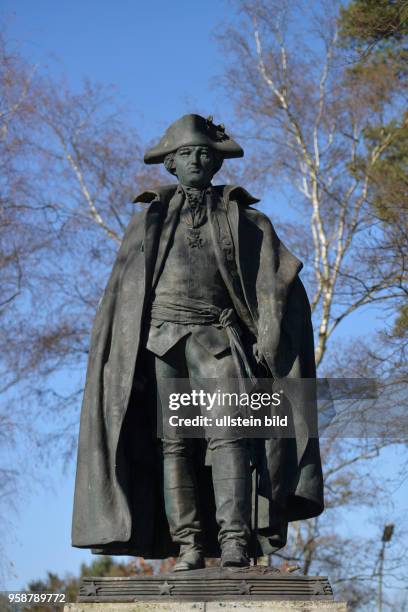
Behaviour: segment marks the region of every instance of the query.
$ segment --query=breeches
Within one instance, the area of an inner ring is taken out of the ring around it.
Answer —
[[[165,422],[170,412],[166,404],[171,393],[180,393],[180,383],[177,379],[183,379],[183,392],[187,381],[190,390],[197,390],[212,391],[219,390],[225,393],[237,392],[237,373],[230,349],[226,349],[223,353],[215,356],[208,352],[195,338],[193,333],[184,337],[164,355],[159,357],[151,353],[152,359],[152,373],[156,381],[158,398],[161,400],[163,417],[163,455],[191,456],[194,440],[189,438],[181,438],[168,427]],[[206,434],[208,451],[212,451],[218,448],[229,447],[246,447],[246,440],[231,434],[225,429],[216,427],[211,434]],[[214,423],[217,416],[228,414],[233,417],[238,415],[238,409],[233,406],[223,406],[215,402],[210,411],[205,407],[200,406],[201,415],[211,417]]]
[[[245,547],[250,540],[251,492],[251,483],[249,453],[246,439],[234,436],[233,432],[221,431],[217,427],[210,432],[205,431],[207,442],[206,463],[212,466],[212,478],[216,511],[216,518],[219,528],[218,538],[221,548],[230,539]],[[193,468],[194,439],[179,437],[163,424],[162,448],[163,456],[163,482],[166,513],[173,541],[183,546],[200,548],[202,544],[202,528],[197,500],[196,475]],[[165,404],[171,393],[180,391],[180,378],[187,382],[191,390],[219,387],[224,393],[236,388],[237,376],[236,368],[229,349],[216,356],[209,353],[196,339],[193,333],[184,337],[161,357],[151,354],[158,395],[161,400],[164,422],[168,415]],[[201,412],[210,412],[214,420],[221,411],[225,414],[225,408],[215,403],[210,411],[200,406]],[[232,407],[231,416],[235,414],[236,408]]]

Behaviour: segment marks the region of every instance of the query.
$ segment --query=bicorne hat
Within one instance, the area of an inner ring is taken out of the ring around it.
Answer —
[[[144,157],[145,164],[154,164],[163,162],[166,155],[175,151],[180,147],[190,145],[194,146],[203,145],[211,147],[221,153],[223,158],[235,158],[242,157],[244,153],[243,149],[230,137],[225,133],[225,129],[222,124],[218,125],[214,124],[211,116],[206,119],[199,115],[193,114],[189,114],[182,117],[169,126],[164,135],[158,144],[147,151]]]

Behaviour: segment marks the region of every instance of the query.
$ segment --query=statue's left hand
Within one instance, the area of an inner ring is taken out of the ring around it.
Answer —
[[[267,363],[259,347],[258,343],[253,344],[253,355],[257,363],[264,366],[265,367],[267,367]]]

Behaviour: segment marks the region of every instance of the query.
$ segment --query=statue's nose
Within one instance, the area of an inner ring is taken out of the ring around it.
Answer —
[[[191,157],[191,161],[196,164],[200,163],[199,162],[200,155],[199,151],[193,151]]]

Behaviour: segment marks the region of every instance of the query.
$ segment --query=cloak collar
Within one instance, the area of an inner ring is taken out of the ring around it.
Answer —
[[[242,187],[237,185],[221,185],[217,186],[213,186],[214,191],[222,191],[222,197],[228,205],[230,201],[235,200],[241,205],[246,206],[244,207],[250,206],[260,201],[259,199],[254,197],[246,190]],[[168,201],[179,187],[178,183],[177,184],[164,185],[142,192],[133,199],[133,203],[141,202],[142,203],[149,203],[155,200],[164,201]]]

